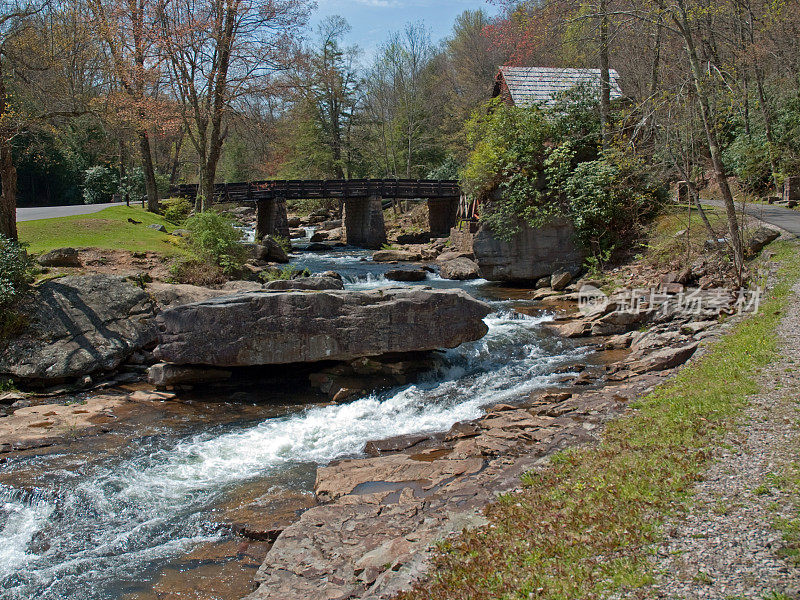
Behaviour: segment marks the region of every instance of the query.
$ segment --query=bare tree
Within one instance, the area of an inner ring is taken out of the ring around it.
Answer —
[[[151,96],[160,76],[160,57],[158,53],[157,38],[160,32],[156,18],[156,4],[148,0],[88,0],[88,4],[97,27],[96,34],[103,42],[108,54],[110,71],[123,92],[115,103],[122,119],[132,124],[136,133],[145,180],[148,210],[156,213],[160,207],[149,131],[149,124],[157,122],[158,102]]]
[[[240,98],[263,91],[275,71],[285,70],[292,62],[301,28],[307,21],[310,5],[307,0],[165,0],[160,12],[161,34],[160,45],[169,66],[174,94],[179,102],[185,130],[199,158],[199,190],[197,208],[202,210],[213,198],[216,173],[227,131],[224,118]]]

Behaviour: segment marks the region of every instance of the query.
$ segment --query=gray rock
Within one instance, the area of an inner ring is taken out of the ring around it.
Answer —
[[[330,360],[345,361],[359,357],[456,347],[465,342],[482,338],[488,329],[482,319],[491,312],[490,307],[460,290],[396,289],[384,288],[365,292],[327,291],[312,293],[296,292],[276,293],[267,291],[220,298],[166,310],[158,317],[162,335],[154,354],[160,360],[177,364],[235,366],[300,363]]]
[[[166,227],[164,225],[160,224],[152,224],[147,226],[147,228],[152,229],[159,232],[166,233],[167,231]]]
[[[263,249],[259,259],[284,264],[289,262],[286,252],[280,244],[271,236],[265,236],[262,241],[261,245]]]
[[[407,269],[394,269],[386,272],[385,275],[386,279],[399,282],[414,282],[425,281],[427,278],[427,272],[422,269],[417,269],[413,270]]]
[[[12,405],[20,401],[24,401],[27,397],[23,394],[15,391],[11,391],[0,394],[0,405]]]
[[[299,291],[304,291],[344,290],[344,286],[342,280],[329,277],[306,277],[289,280],[278,280],[269,282],[264,285],[264,289],[274,291],[288,291],[292,290]]]
[[[50,267],[82,267],[78,251],[74,248],[63,248],[55,249],[44,254],[38,258],[38,262],[41,266]]]
[[[543,289],[551,287],[551,276],[546,276],[538,279],[535,285],[535,289]]]
[[[440,263],[440,274],[442,278],[452,280],[469,280],[476,279],[480,277],[478,265],[473,261],[465,257],[461,257],[450,260],[444,261]]]
[[[220,290],[186,284],[169,284],[157,282],[153,282],[147,286],[147,291],[158,306],[163,308],[183,305],[206,300],[234,293],[228,290]]]
[[[113,370],[134,352],[156,341],[157,332],[154,321],[155,309],[153,301],[144,290],[118,277],[102,275],[68,277],[43,283],[22,310],[28,315],[29,324],[20,336],[4,344],[0,351],[0,373],[24,380],[44,381],[69,379],[104,370]]]
[[[762,251],[764,247],[765,247],[780,237],[780,232],[766,227],[759,227],[750,234],[746,247],[746,252],[749,256],[753,256]]]
[[[421,254],[415,251],[388,249],[376,251],[373,255],[373,262],[412,262],[421,260]]]
[[[664,370],[676,367],[685,363],[697,350],[699,343],[693,343],[685,346],[671,347],[662,349],[646,355],[641,359],[633,361],[628,364],[628,368],[634,372],[641,373]]]
[[[171,235],[184,238],[188,238],[191,234],[190,230],[184,229],[174,229],[171,234]]]
[[[263,284],[254,281],[236,280],[227,282],[222,286],[221,290],[229,294],[258,291],[263,289]]]
[[[159,363],[151,367],[148,371],[148,381],[155,386],[160,388],[175,385],[206,383],[225,381],[229,379],[232,375],[231,371],[206,367],[194,366],[188,366]]]
[[[572,280],[572,276],[569,272],[565,271],[560,271],[553,274],[550,279],[550,287],[555,291],[561,291],[565,289],[569,284]]]

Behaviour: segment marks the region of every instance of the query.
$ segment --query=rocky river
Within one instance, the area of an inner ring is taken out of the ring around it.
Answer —
[[[210,390],[197,390],[172,406],[154,410],[121,433],[96,436],[44,450],[15,453],[4,459],[0,478],[0,597],[5,600],[60,599],[238,598],[253,589],[252,577],[267,547],[240,545],[226,513],[243,496],[256,497],[266,513],[293,512],[312,504],[316,469],[337,459],[362,456],[366,442],[410,434],[446,432],[456,423],[481,418],[488,406],[519,401],[535,389],[551,387],[563,380],[565,368],[588,356],[587,347],[549,332],[542,325],[553,317],[529,299],[529,292],[495,287],[482,280],[463,282],[445,281],[432,273],[420,284],[438,288],[460,288],[489,303],[494,312],[485,319],[489,332],[484,338],[441,353],[437,366],[416,378],[413,383],[351,398],[341,405],[322,400],[299,379],[256,381]],[[343,275],[348,290],[366,290],[388,285],[383,274],[393,266],[371,262],[365,252],[345,250],[323,254],[302,253],[293,263],[314,272],[333,270]],[[230,586],[213,586],[203,591],[204,580],[224,580],[226,565],[235,564]],[[156,586],[165,586],[173,592],[155,593]]]

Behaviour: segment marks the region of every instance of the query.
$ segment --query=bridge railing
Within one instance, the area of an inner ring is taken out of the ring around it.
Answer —
[[[455,180],[374,179],[351,179],[347,180],[277,180],[215,184],[215,200],[224,200],[234,202],[254,202],[276,198],[291,199],[341,199],[377,196],[385,198],[410,199],[419,198],[457,198],[461,196],[459,182]],[[193,184],[181,184],[172,188],[171,192],[176,195],[189,198],[196,198],[198,186]]]

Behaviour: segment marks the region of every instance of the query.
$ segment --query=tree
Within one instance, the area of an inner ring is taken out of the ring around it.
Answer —
[[[44,5],[31,1],[3,1],[3,10],[0,14],[0,234],[11,240],[17,240],[16,214],[17,194],[17,174],[12,153],[12,143],[14,138],[23,128],[24,118],[14,110],[6,84],[10,64],[15,64],[19,57],[10,52],[11,43],[28,28],[28,18],[40,11]]]
[[[198,156],[199,184],[197,208],[202,210],[213,198],[216,173],[227,131],[226,117],[238,101],[249,95],[266,92],[271,76],[289,67],[296,56],[296,44],[302,27],[307,19],[310,6],[308,0],[186,0],[179,2],[174,0],[163,3],[159,16],[161,31],[160,47],[168,64],[173,92],[178,101],[186,132]]]
[[[108,56],[109,68],[123,94],[110,94],[110,98],[122,120],[132,125],[138,139],[139,152],[145,177],[148,211],[157,212],[159,208],[159,199],[149,131],[150,124],[157,121],[160,107],[158,101],[153,98],[153,91],[161,75],[161,60],[157,45],[159,30],[155,3],[148,0],[88,0],[88,4],[97,26],[96,33],[105,45]]]

